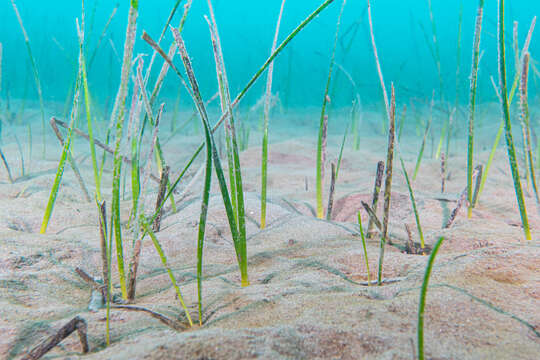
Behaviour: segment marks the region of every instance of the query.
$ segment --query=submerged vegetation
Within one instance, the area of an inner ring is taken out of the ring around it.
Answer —
[[[195,58],[190,57],[188,49],[194,50],[183,30],[193,1],[185,0],[181,20],[177,27],[170,24],[183,1],[176,1],[157,41],[148,32],[139,30],[139,0],[130,0],[122,56],[112,46],[120,67],[118,83],[111,109],[100,106],[89,78],[90,69],[117,7],[98,37],[90,32],[83,1],[81,17],[76,21],[77,43],[77,69],[68,100],[69,122],[52,117],[51,125],[61,144],[61,150],[46,203],[39,232],[47,234],[62,187],[66,162],[72,167],[87,204],[96,205],[102,279],[84,279],[101,292],[101,307],[106,308],[105,345],[115,341],[110,334],[112,309],[144,312],[176,330],[206,325],[209,314],[203,290],[208,268],[205,247],[215,199],[223,209],[224,230],[215,230],[233,247],[239,275],[238,289],[250,286],[250,262],[248,258],[248,226],[253,223],[259,231],[272,232],[269,190],[275,183],[269,180],[271,126],[273,115],[276,61],[295,38],[336,0],[324,0],[279,43],[282,19],[287,13],[286,0],[281,0],[269,55],[234,98],[230,93],[237,87],[230,85],[218,24],[211,0],[207,0],[209,41],[215,67],[214,96],[205,97]],[[427,0],[432,37],[424,33],[437,72],[438,90],[417,102],[427,104],[424,114],[405,102],[404,85],[397,80],[386,83],[383,74],[385,56],[379,57],[371,3],[367,0],[361,22],[366,15],[373,69],[361,69],[375,73],[379,84],[370,86],[384,99],[381,124],[371,125],[379,131],[384,130],[386,151],[371,164],[356,156],[354,161],[369,169],[386,154],[384,160],[377,163],[373,192],[359,194],[370,198],[353,205],[354,229],[344,227],[361,240],[357,264],[363,281],[346,279],[356,286],[383,285],[403,280],[390,277],[390,270],[384,268],[385,253],[391,246],[409,255],[429,255],[420,294],[417,325],[417,358],[424,359],[424,315],[427,289],[435,258],[444,241],[440,233],[453,224],[462,205],[467,207],[467,219],[475,218],[474,208],[481,208],[480,197],[503,130],[512,179],[525,240],[532,240],[521,173],[524,168],[526,182],[532,185],[538,213],[540,205],[536,174],[540,148],[529,106],[529,75],[539,77],[529,47],[535,23],[534,18],[521,52],[515,30],[515,71],[512,88],[508,89],[505,32],[505,0],[498,0],[497,38],[499,82],[494,85],[501,108],[502,122],[485,167],[477,154],[479,76],[481,67],[484,0],[478,1],[474,31],[467,111],[459,107],[460,61],[456,63],[456,98],[452,105],[445,92],[445,73],[431,1]],[[356,33],[353,26],[340,33],[341,20],[354,5],[342,0],[337,12],[329,57],[316,135],[309,134],[316,141],[314,179],[305,179],[306,193],[311,180],[315,183],[312,204],[304,203],[314,217],[328,224],[338,221],[336,193],[342,184],[351,187],[351,180],[338,177],[348,170],[344,156],[349,137],[355,155],[364,150],[365,126],[361,120],[363,107],[359,83],[337,57],[349,53]],[[182,211],[185,191],[201,184],[198,196],[193,281],[196,286],[196,301],[182,294],[185,277],[179,277],[160,239],[161,218]],[[176,296],[179,314],[170,317],[137,305],[137,277],[144,240],[150,240]],[[249,128],[239,103],[265,73],[266,81],[262,98],[260,155],[260,195],[260,214],[248,207],[251,189],[241,153],[250,147]],[[175,109],[171,127],[171,137],[181,131],[188,131],[197,142],[178,169],[177,159],[164,150],[163,124],[172,107],[161,101],[160,93],[169,71],[173,76],[174,86],[192,102],[188,111],[194,113],[177,126]],[[441,187],[434,199],[457,204],[451,214],[443,214],[443,225],[436,229],[423,229],[421,221],[427,191],[422,176],[440,156]],[[339,147],[335,161],[327,161],[330,137],[329,119],[338,115],[332,100],[341,85],[338,74],[344,75],[353,92],[344,133],[339,132]],[[43,127],[43,153],[45,157],[45,108],[37,62],[15,1],[10,0],[23,34],[38,96]],[[414,218],[420,248],[414,243],[407,221],[395,220],[392,208],[397,190],[406,192],[408,219]],[[94,184],[80,174],[73,144],[78,137],[87,140]],[[457,143],[459,117],[467,118],[465,162],[450,153],[451,138]],[[517,90],[519,98],[519,117],[523,138],[523,154],[516,148],[512,131],[513,109],[511,105]],[[378,246],[377,280],[372,280],[368,256],[368,245]],[[8,159],[0,146],[0,155],[9,183],[18,183]],[[450,179],[465,189],[457,197],[447,196]],[[461,53],[464,12],[460,8],[457,54]],[[19,144],[21,178],[25,178],[24,152]],[[404,225],[409,239],[406,244],[395,229]],[[0,42],[0,90],[4,85],[2,77],[3,46]],[[394,159],[398,156],[403,177],[394,174]],[[323,195],[326,180],[330,180],[326,213]],[[88,46],[91,35],[99,39],[92,53]],[[216,117],[211,106],[213,99],[220,99]],[[219,188],[219,196],[212,197],[213,178]],[[152,76],[155,63],[162,63],[157,78]],[[29,158],[32,152],[31,128],[28,124]],[[172,39],[166,52],[162,46],[168,34]],[[413,141],[408,141],[407,130],[417,131]],[[158,187],[157,196],[153,195],[149,182]],[[411,178],[404,160],[410,158]],[[466,175],[456,170],[459,166],[466,169]],[[363,224],[362,215],[369,220],[366,228]],[[412,123],[411,113],[416,113],[416,123]],[[190,313],[196,306],[197,318]],[[201,168],[191,172],[194,163]],[[382,195],[382,212],[378,203]],[[434,118],[442,121],[438,127]]]
[[[521,183],[518,167],[515,148],[512,134],[507,86],[506,71],[505,42],[504,31],[505,27],[504,22],[504,0],[499,0],[498,31],[498,43],[499,65],[500,93],[500,98],[504,122],[505,128],[505,137],[507,145],[507,151],[517,200],[525,236],[526,240],[531,240],[531,236]]]
[[[445,238],[440,237],[436,243],[434,247],[428,260],[420,293],[417,327],[417,343],[418,359],[421,360],[425,359],[424,350],[424,315],[428,286],[435,258]]]

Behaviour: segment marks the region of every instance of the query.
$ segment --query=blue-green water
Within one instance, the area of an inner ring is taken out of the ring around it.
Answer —
[[[412,98],[430,98],[434,90],[438,97],[441,91],[437,69],[429,48],[434,47],[427,0],[374,0],[372,4],[374,28],[385,79],[396,83],[398,103],[406,103]],[[45,101],[65,102],[76,73],[77,45],[75,19],[81,17],[80,1],[40,1],[24,0],[16,2],[28,33],[41,77]],[[319,106],[322,101],[337,18],[342,1],[336,0],[289,45],[276,62],[273,92],[278,92],[282,103],[290,107]],[[214,4],[232,93],[239,91],[268,56],[281,1],[233,1],[215,0]],[[453,104],[457,95],[461,104],[467,103],[473,33],[477,1],[453,1],[431,0],[441,60],[442,97]],[[349,0],[345,7],[336,59],[353,77],[364,105],[380,103],[381,99],[369,35],[365,1]],[[36,100],[36,93],[23,38],[10,1],[0,2],[0,41],[3,47],[1,97],[3,104],[8,94],[13,99],[25,97]],[[119,80],[120,64],[112,45],[121,57],[129,2],[125,0],[121,2],[100,46],[89,74],[91,92],[100,104],[108,104],[116,91]],[[210,97],[217,89],[209,32],[203,16],[208,13],[207,1],[195,0],[185,26],[184,35],[205,97]],[[497,78],[497,53],[496,40],[497,0],[487,0],[481,49],[484,53],[480,64],[479,101],[493,101],[495,97],[489,77]],[[140,13],[135,54],[151,54],[151,48],[139,37],[144,30],[157,39],[175,1],[169,0],[140,0]],[[540,1],[506,1],[509,78],[513,73],[512,29],[514,20],[519,22],[518,40],[521,47],[533,16],[540,13]],[[106,22],[116,5],[116,1],[86,0],[87,57],[91,55]],[[280,40],[323,1],[319,0],[288,0],[285,5]],[[346,78],[339,73],[333,86],[333,106],[349,106],[355,92]],[[175,75],[170,72],[161,94],[163,99],[175,99],[180,85]],[[263,93],[264,83],[263,79],[250,92],[242,105],[253,105]],[[462,16],[460,71],[456,82],[458,30],[460,11]],[[533,60],[540,49],[537,35],[533,39],[530,50]],[[172,23],[176,27],[182,14],[183,0]],[[536,93],[536,75],[530,89],[532,98]],[[166,49],[172,38],[169,32],[163,43]],[[154,66],[154,75],[160,67]],[[345,49],[350,41],[349,52]]]

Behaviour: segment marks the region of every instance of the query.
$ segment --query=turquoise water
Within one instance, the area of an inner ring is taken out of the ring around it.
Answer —
[[[374,0],[372,4],[374,28],[385,79],[396,83],[398,101],[405,104],[412,98],[430,98],[433,91],[440,95],[438,72],[428,47],[434,47],[427,0],[402,1],[388,0]],[[81,17],[80,1],[40,1],[24,0],[17,4],[27,30],[40,73],[45,101],[65,102],[76,72],[77,44],[75,19]],[[341,2],[336,0],[294,40],[276,62],[273,90],[288,107],[320,106],[325,85],[337,17]],[[214,4],[232,93],[238,92],[268,56],[281,1],[233,1],[215,0]],[[466,105],[477,0],[453,1],[431,0],[441,61],[442,93],[444,100],[454,103],[457,94],[460,103]],[[352,75],[364,105],[380,103],[381,97],[370,43],[365,1],[348,0],[344,12],[336,61]],[[0,2],[0,41],[3,45],[1,102],[5,103],[7,92],[12,99],[37,99],[23,37],[9,0]],[[89,73],[91,92],[101,105],[109,103],[118,86],[120,66],[111,43],[121,57],[129,2],[125,0],[120,2],[116,13],[98,51]],[[217,88],[209,32],[203,15],[208,14],[207,1],[194,0],[184,33],[205,98],[213,95]],[[496,27],[497,15],[497,0],[486,0],[482,47],[484,54],[480,63],[479,101],[494,101],[495,97],[489,77],[497,78]],[[153,0],[140,0],[140,13],[135,54],[151,54],[151,48],[139,38],[143,29],[157,39],[175,1]],[[512,29],[514,20],[519,22],[518,43],[522,44],[533,16],[540,13],[540,1],[506,1],[507,13],[508,67],[513,70]],[[85,1],[86,15],[87,57],[93,52],[100,34],[117,2],[113,1]],[[288,0],[285,5],[280,40],[323,1],[319,0]],[[332,94],[333,106],[350,106],[355,91],[343,75],[337,74]],[[161,94],[163,99],[176,99],[179,84],[174,74],[170,73]],[[264,85],[263,79],[250,92],[242,105],[251,106],[262,96]],[[458,30],[461,11],[462,17],[460,72],[456,82]],[[536,35],[530,49],[533,59],[540,48]],[[183,10],[183,0],[171,24],[177,26]],[[532,97],[537,93],[536,76],[529,89]],[[163,43],[166,49],[172,38],[169,32]],[[344,50],[349,40],[351,45],[349,51]]]

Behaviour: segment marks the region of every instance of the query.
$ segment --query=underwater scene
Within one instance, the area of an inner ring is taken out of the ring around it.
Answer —
[[[235,0],[50,0],[3,0],[0,11],[0,359],[539,359],[540,349],[540,37],[536,24],[540,3],[535,0]]]

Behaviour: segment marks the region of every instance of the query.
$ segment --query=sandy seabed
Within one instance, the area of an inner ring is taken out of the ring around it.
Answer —
[[[370,203],[377,161],[386,159],[386,136],[372,136],[378,116],[365,113],[360,151],[353,151],[350,140],[346,146],[337,184],[332,221],[317,220],[313,215],[315,196],[314,187],[317,113],[284,116],[272,124],[269,169],[268,227],[260,231],[260,132],[252,131],[251,144],[241,155],[246,199],[250,287],[242,288],[227,221],[215,177],[213,183],[204,254],[204,326],[177,332],[145,314],[112,309],[110,346],[105,348],[105,310],[88,311],[91,289],[74,271],[78,266],[97,278],[101,272],[97,209],[94,202],[87,203],[68,164],[47,235],[38,235],[61,149],[49,131],[45,159],[35,125],[32,159],[25,158],[26,173],[22,176],[17,145],[4,129],[4,151],[17,181],[11,184],[3,167],[0,172],[0,358],[18,358],[78,314],[87,321],[90,353],[82,356],[78,337],[73,333],[44,358],[137,359],[410,359],[415,357],[419,293],[428,257],[401,252],[407,236],[403,224],[408,224],[417,240],[416,224],[404,179],[396,157],[390,216],[390,234],[395,246],[386,246],[383,277],[398,281],[378,287],[361,285],[368,279],[356,218],[362,200]],[[432,272],[425,316],[425,346],[428,359],[538,359],[540,346],[540,220],[531,188],[523,181],[533,240],[525,243],[503,138],[480,201],[469,221],[463,209],[450,229],[441,229],[466,184],[465,138],[461,133],[451,146],[445,194],[441,194],[440,161],[433,158],[432,141],[428,142],[419,175],[413,185],[427,244],[431,245],[442,235],[445,239]],[[196,319],[196,244],[202,179],[196,180],[178,200],[178,213],[165,212],[159,237],[192,315]],[[176,319],[185,319],[174,290],[151,241],[144,240],[135,303]],[[202,138],[196,133],[179,135],[164,144],[165,157],[175,177]],[[478,162],[485,163],[499,118],[496,107],[486,107],[483,126],[479,128]],[[411,124],[405,131],[399,150],[411,175],[421,141]],[[78,138],[74,144],[74,154],[88,187],[94,183],[87,142]],[[376,277],[380,241],[376,236],[366,242],[372,280]],[[328,160],[333,161],[337,157],[341,135],[330,123]],[[123,203],[123,219],[127,222],[131,205],[129,179]],[[146,207],[152,210],[158,184],[150,181]],[[179,188],[182,193],[203,162],[200,158]],[[104,172],[103,193],[110,199],[111,171]],[[19,134],[24,154],[28,153],[24,127]],[[127,258],[131,253],[130,231],[125,229]],[[367,225],[368,217],[362,208],[362,221]],[[328,185],[326,180],[324,197],[326,204]],[[162,130],[162,139],[167,139],[167,130]]]

